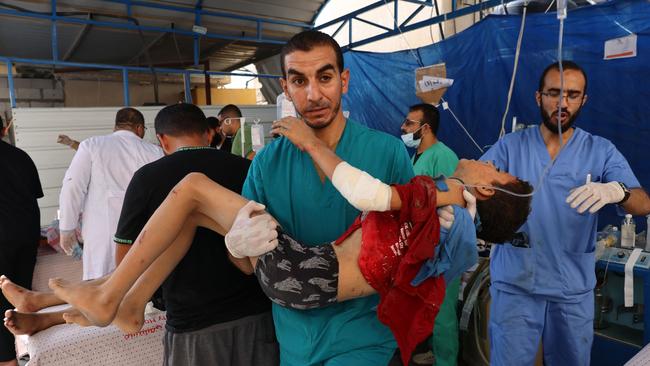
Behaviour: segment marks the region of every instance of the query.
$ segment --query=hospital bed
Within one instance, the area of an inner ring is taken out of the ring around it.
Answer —
[[[48,329],[31,336],[17,336],[17,347],[20,354],[28,353],[30,357],[29,366],[109,365],[131,366],[161,365],[163,360],[163,349],[162,340],[166,318],[165,313],[154,309],[145,315],[145,324],[140,332],[132,334],[125,334],[113,326],[102,328],[62,324]],[[40,291],[48,290],[47,281],[49,277],[61,277],[70,281],[80,281],[82,271],[81,262],[45,247],[40,247],[33,282],[33,288]],[[62,305],[42,310],[43,312],[60,310],[68,306]]]

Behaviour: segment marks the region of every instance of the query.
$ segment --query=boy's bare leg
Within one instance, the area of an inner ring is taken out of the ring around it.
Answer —
[[[218,224],[208,217],[201,214],[193,214],[185,223],[181,232],[169,248],[144,272],[125,296],[117,311],[115,318],[112,323],[126,333],[133,333],[139,331],[144,323],[144,310],[149,299],[189,250],[197,227],[201,226],[215,231],[218,230]],[[64,317],[68,323],[76,323],[83,326],[92,325],[79,311],[73,314],[65,313]],[[233,205],[230,209],[237,209]]]
[[[139,277],[175,240],[188,217],[195,212],[201,213],[209,217],[217,224],[216,231],[224,235],[230,228],[239,209],[245,204],[247,200],[212,181],[203,174],[193,173],[183,179],[172,191],[146,224],[130,250],[122,262],[108,279],[100,285],[88,284],[70,285],[59,279],[50,279],[50,286],[58,297],[76,307],[93,325],[106,326],[112,321],[123,298]]]
[[[70,312],[72,308],[61,311],[41,313],[27,313],[14,310],[6,310],[4,316],[5,316],[4,323],[5,327],[14,335],[31,335],[56,325],[62,324],[66,323],[62,315],[66,312]]]
[[[57,297],[53,292],[46,292],[29,290],[12,282],[8,277],[2,275],[0,278],[0,287],[5,298],[14,306],[17,311],[24,313],[33,313],[45,308],[58,305],[65,304],[62,300]],[[98,284],[106,280],[106,276],[98,279],[86,281]]]
[[[44,292],[32,291],[14,283],[8,278],[3,275],[0,278],[0,287],[4,296],[18,311],[28,313],[35,312],[47,307],[64,304],[65,303],[52,293]]]
[[[139,278],[133,286],[127,293],[119,306],[116,316],[112,323],[126,333],[134,333],[140,330],[144,323],[144,311],[147,303],[151,298],[155,292],[185,255],[191,246],[196,229],[196,224],[192,219],[188,219],[184,225],[181,232],[169,248],[163,252]]]

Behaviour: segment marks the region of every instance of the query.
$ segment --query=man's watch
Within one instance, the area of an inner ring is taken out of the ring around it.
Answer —
[[[626,202],[629,198],[631,193],[630,192],[630,191],[625,184],[621,182],[617,182],[623,190],[624,192],[624,198],[616,204],[620,205]]]

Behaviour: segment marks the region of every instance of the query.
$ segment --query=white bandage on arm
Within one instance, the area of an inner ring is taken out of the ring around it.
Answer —
[[[346,162],[341,162],[336,167],[332,175],[332,184],[350,204],[359,210],[364,211],[389,211],[392,193],[390,186],[373,177],[367,173],[350,165]]]

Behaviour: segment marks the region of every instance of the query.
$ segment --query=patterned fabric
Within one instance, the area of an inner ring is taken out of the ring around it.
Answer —
[[[256,267],[255,272],[263,291],[272,301],[280,306],[303,310],[308,309],[320,308],[336,302],[339,267],[335,252],[330,244],[314,247],[308,247],[298,242],[280,230],[279,231],[277,248],[259,257]]]
[[[163,345],[162,341],[165,328],[166,316],[164,312],[155,311],[145,314],[145,320],[143,328],[138,332],[130,334],[125,334],[113,325],[105,327],[80,327],[74,324],[62,324],[47,329],[30,336],[19,336],[27,339],[27,349],[30,356],[29,365],[38,366],[42,365],[57,366],[84,365],[111,365],[128,366],[161,365],[163,361]],[[45,309],[44,311],[60,311],[68,305],[59,306]]]

